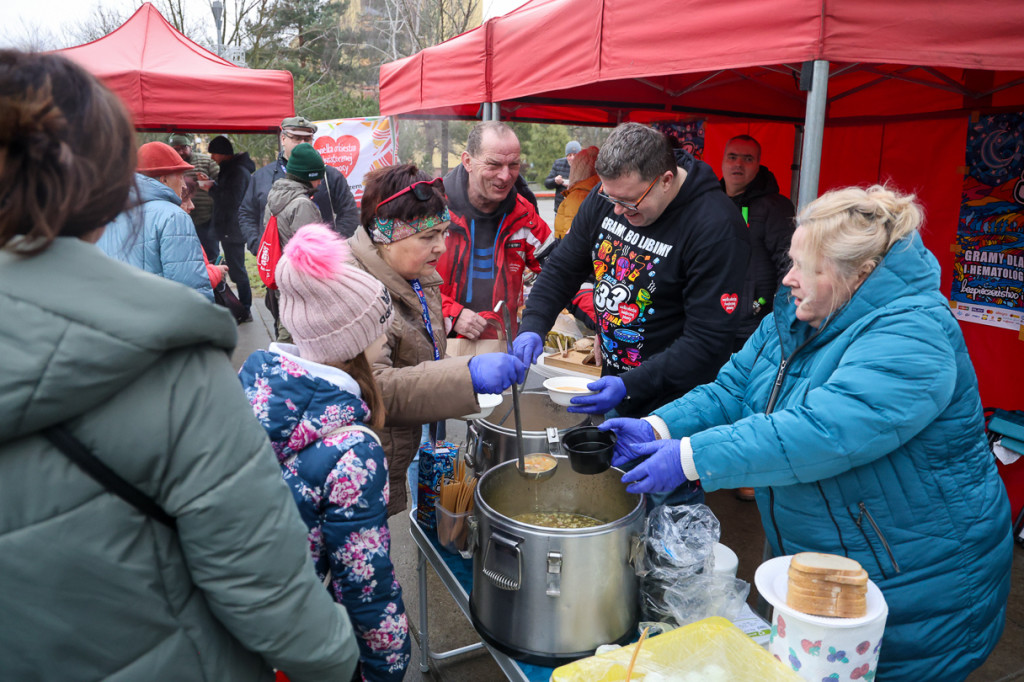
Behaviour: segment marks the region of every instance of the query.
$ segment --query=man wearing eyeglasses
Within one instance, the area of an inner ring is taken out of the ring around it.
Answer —
[[[262,220],[265,210],[268,193],[275,182],[286,175],[286,167],[289,156],[296,146],[303,143],[312,144],[317,125],[302,116],[283,118],[279,139],[281,152],[277,160],[256,171],[240,206],[238,215],[239,225],[249,250],[255,255],[262,233],[264,224]],[[359,211],[344,174],[336,168],[328,165],[323,180],[317,188],[313,199],[324,221],[345,238],[350,237],[359,225]]]
[[[437,268],[445,283],[441,286],[443,312],[447,330],[467,339],[496,338],[496,332],[487,320],[499,321],[499,316],[492,311],[499,300],[504,301],[513,314],[511,335],[515,333],[517,311],[523,300],[523,278],[526,270],[540,271],[539,259],[554,243],[552,231],[533,206],[516,188],[520,164],[520,144],[514,132],[504,123],[490,121],[478,124],[471,130],[461,164],[444,177],[444,187],[448,198],[451,220],[445,253],[440,260]]]
[[[626,123],[613,130],[598,156],[596,170],[601,182],[582,203],[569,233],[548,258],[528,300],[513,352],[526,363],[534,362],[542,350],[542,340],[559,313],[589,274],[596,278],[593,297],[599,327],[603,377],[589,385],[594,394],[572,398],[571,412],[604,413],[614,410],[622,416],[641,416],[714,378],[731,351],[739,317],[736,309],[749,255],[748,235],[740,213],[722,190],[711,167],[682,150],[673,150],[662,133],[638,123]]]

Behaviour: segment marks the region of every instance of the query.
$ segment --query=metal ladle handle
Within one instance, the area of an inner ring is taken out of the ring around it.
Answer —
[[[519,385],[513,381],[511,388],[516,434],[516,446],[520,473],[526,473],[524,446],[522,428],[521,412],[519,402]],[[501,308],[503,331],[506,342],[507,352],[509,356],[513,354],[512,341],[508,332],[511,327],[510,312],[508,306],[502,299],[495,305],[495,313]]]

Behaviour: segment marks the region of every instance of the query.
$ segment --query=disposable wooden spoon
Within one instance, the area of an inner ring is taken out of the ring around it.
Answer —
[[[629,682],[631,675],[633,669],[641,646],[645,640],[648,634],[649,626],[643,630],[632,656],[628,667],[626,671],[625,682]]]

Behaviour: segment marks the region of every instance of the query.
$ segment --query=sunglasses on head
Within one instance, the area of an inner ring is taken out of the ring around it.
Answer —
[[[634,212],[638,210],[640,204],[662,176],[658,175],[651,183],[639,198],[634,202],[625,201],[613,198],[603,192],[603,185],[599,188],[598,193],[601,197],[615,205],[621,206],[628,211]]]
[[[439,185],[443,192],[443,178],[439,177],[429,180],[417,181],[378,203],[376,208],[379,210],[381,206],[407,193],[411,192],[416,199],[420,201],[427,201],[434,197],[433,185]]]

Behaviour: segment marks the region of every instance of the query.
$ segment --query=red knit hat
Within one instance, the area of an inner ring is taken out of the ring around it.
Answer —
[[[142,145],[138,151],[137,172],[152,177],[156,177],[194,169],[194,166],[185,162],[172,147],[162,142],[154,141]]]

